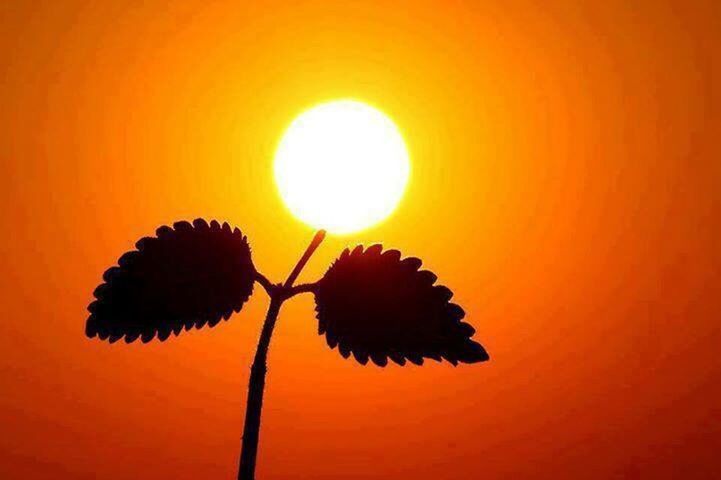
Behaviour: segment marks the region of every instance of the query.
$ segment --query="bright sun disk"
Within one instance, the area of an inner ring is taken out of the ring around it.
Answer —
[[[309,225],[336,233],[351,233],[370,226],[386,218],[397,206],[404,192],[410,171],[409,157],[401,134],[391,119],[379,110],[356,100],[339,100],[321,104],[302,113],[292,122],[284,134],[275,154],[274,170],[276,182],[283,200],[294,215]]]

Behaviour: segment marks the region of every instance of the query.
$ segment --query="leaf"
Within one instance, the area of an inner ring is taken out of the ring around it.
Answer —
[[[145,237],[136,243],[136,250],[125,253],[118,259],[118,265],[108,269],[103,276],[105,282],[97,287],[94,293],[96,299],[88,307],[90,314],[86,326],[86,335],[114,342],[124,337],[128,344],[140,337],[145,343],[156,337],[162,341],[192,327],[214,326],[222,319],[228,319],[233,312],[238,312],[252,292],[255,274],[248,242],[239,229],[233,229],[226,223],[220,224],[214,220],[209,223],[202,219],[197,219],[191,224],[185,221],[175,223],[173,227],[163,226],[157,229],[155,237]]]
[[[424,358],[445,359],[455,365],[459,362],[472,363],[489,360],[489,356],[480,344],[470,339],[476,330],[462,320],[465,315],[463,308],[449,301],[453,294],[446,286],[434,285],[437,277],[429,271],[419,270],[422,261],[412,257],[401,260],[401,254],[396,250],[382,251],[382,245],[374,245],[364,250],[361,245],[352,250],[346,249],[330,268],[319,282],[315,294],[317,317],[319,321],[319,334],[325,334],[328,345],[334,349],[337,345],[341,355],[347,358],[351,355],[361,364],[366,364],[369,359],[379,366],[385,366],[389,359],[400,365],[410,362],[421,366]]]

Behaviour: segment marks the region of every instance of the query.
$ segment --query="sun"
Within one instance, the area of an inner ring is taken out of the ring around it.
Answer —
[[[337,100],[320,104],[302,113],[289,125],[280,142],[275,155],[274,168],[275,179],[282,198],[292,213],[302,221],[316,228],[339,234],[355,232],[378,223],[392,213],[400,201],[408,180],[410,168],[409,156],[402,135],[392,120],[378,109],[356,100]]]

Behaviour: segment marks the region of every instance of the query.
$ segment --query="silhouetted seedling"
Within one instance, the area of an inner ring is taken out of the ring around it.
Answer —
[[[284,301],[300,293],[309,292],[315,295],[319,334],[324,334],[329,346],[365,365],[369,360],[379,366],[386,366],[389,359],[400,365],[410,362],[421,366],[425,357],[454,364],[486,361],[489,357],[484,348],[470,338],[476,331],[462,320],[465,314],[462,308],[450,301],[453,294],[448,288],[435,284],[437,277],[429,271],[420,270],[421,261],[413,257],[402,258],[398,250],[383,250],[381,245],[346,249],[318,282],[294,286],[295,280],[326,234],[319,231],[284,283],[274,285],[254,267],[247,239],[237,228],[233,229],[226,223],[196,219],[193,223],[181,222],[158,228],[155,237],[146,237],[136,243],[137,250],[125,253],[103,276],[105,282],[96,288],[86,327],[86,335],[113,342],[123,339],[129,343],[137,339],[148,342],[155,338],[162,341],[185,330],[215,325],[239,311],[252,293],[254,282],[261,284],[271,299],[251,371],[238,479],[250,480],[254,477],[266,367],[267,351],[279,310]]]

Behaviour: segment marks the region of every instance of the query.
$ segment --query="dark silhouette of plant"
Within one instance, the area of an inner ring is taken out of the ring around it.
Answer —
[[[448,288],[435,284],[437,277],[429,271],[419,269],[422,261],[413,257],[402,259],[398,250],[383,250],[381,245],[344,250],[321,279],[314,283],[294,285],[295,280],[326,234],[323,230],[318,232],[284,283],[273,284],[254,267],[248,242],[239,229],[233,229],[226,223],[197,219],[191,224],[185,221],[158,228],[155,237],[142,238],[136,245],[137,250],[125,253],[103,276],[105,282],[96,288],[86,327],[86,335],[114,342],[122,338],[129,343],[139,338],[146,343],[156,338],[162,341],[185,330],[215,325],[239,311],[252,293],[254,282],[259,283],[269,295],[270,303],[251,370],[238,478],[242,480],[254,480],[268,348],[280,308],[284,301],[300,293],[314,293],[320,334],[325,334],[328,345],[346,358],[351,355],[363,365],[370,361],[384,367],[390,359],[401,366],[410,361],[420,366],[426,358],[449,361],[453,364],[481,362],[489,359],[485,349],[470,338],[476,331],[462,320],[465,314],[462,308],[450,301],[453,294]]]
[[[238,312],[251,294],[256,274],[247,240],[237,228],[232,230],[226,222],[221,227],[217,221],[212,221],[209,226],[202,218],[191,223],[178,221],[173,228],[163,226],[156,230],[157,238],[145,237],[136,243],[137,251],[126,252],[118,261],[119,266],[108,269],[103,276],[105,283],[97,287],[94,294],[97,299],[88,308],[91,313],[86,326],[87,336],[115,341],[123,337],[129,343],[140,337],[144,343],[156,338],[166,340],[172,332],[176,335],[193,327],[214,326],[223,318],[228,319],[233,311]]]
[[[352,353],[358,362],[366,364],[369,358],[378,366],[385,366],[389,358],[400,365],[405,365],[406,359],[421,366],[424,357],[438,360],[445,359],[456,365],[459,361],[468,363],[488,360],[487,354],[481,346],[468,338],[476,332],[470,325],[461,321],[465,314],[461,307],[449,302],[453,294],[447,287],[434,285],[437,276],[426,270],[419,271],[421,260],[411,257],[401,260],[401,253],[395,249],[382,252],[382,245],[374,245],[365,250],[360,245],[352,251],[346,249],[318,283],[315,293],[319,323],[319,334],[325,334],[329,347],[336,348],[346,359]]]

